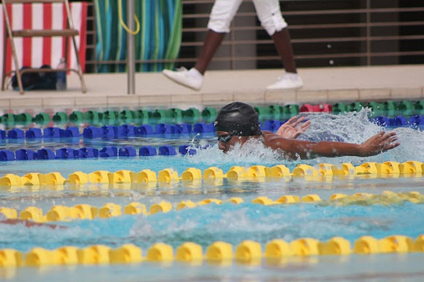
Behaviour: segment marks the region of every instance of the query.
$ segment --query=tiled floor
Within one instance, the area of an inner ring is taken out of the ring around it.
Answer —
[[[424,99],[424,65],[403,66],[363,67],[335,68],[318,68],[300,69],[299,72],[305,84],[303,88],[296,91],[265,91],[266,86],[275,82],[278,76],[284,73],[280,70],[210,71],[206,73],[202,90],[198,92],[185,88],[170,81],[160,73],[136,73],[136,95],[127,95],[127,74],[89,74],[85,76],[88,89],[86,94],[81,93],[78,78],[74,75],[68,76],[68,90],[63,92],[55,91],[38,91],[26,92],[23,96],[15,91],[9,90],[0,93],[0,109],[18,109],[91,106],[96,107],[125,106],[159,106],[224,104],[236,100],[255,104],[266,103],[334,103],[340,101],[371,101],[392,99],[397,100],[408,99],[415,100]]]

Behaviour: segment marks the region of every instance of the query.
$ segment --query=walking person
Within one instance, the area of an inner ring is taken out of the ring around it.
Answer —
[[[175,82],[197,91],[201,89],[204,75],[210,62],[223,40],[226,34],[230,32],[230,24],[243,0],[215,0],[210,16],[208,27],[208,32],[202,50],[194,67],[189,70],[183,67],[176,71],[167,70],[163,70],[164,75]],[[297,73],[296,65],[294,59],[289,31],[286,23],[281,14],[279,0],[253,0],[257,14],[262,26],[272,38],[279,54],[286,73],[273,84],[268,86],[266,90],[289,89],[295,89],[303,86],[303,81]]]

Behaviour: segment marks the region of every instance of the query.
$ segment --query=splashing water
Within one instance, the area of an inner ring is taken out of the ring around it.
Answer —
[[[306,116],[311,122],[311,127],[297,138],[301,140],[322,141],[335,141],[359,144],[381,131],[383,128],[371,122],[368,117],[370,113],[370,109],[363,109],[359,112],[350,112],[343,115],[336,115],[324,113],[307,113],[302,115]]]
[[[323,162],[338,164],[345,162],[350,162],[354,164],[359,164],[365,162],[383,162],[388,160],[402,162],[410,160],[424,160],[424,135],[422,131],[410,128],[397,128],[393,130],[397,133],[398,141],[402,145],[386,153],[370,157],[350,157],[326,158],[322,157],[307,161],[303,160],[294,161],[287,161],[282,158],[280,154],[264,146],[260,140],[253,139],[241,146],[237,144],[231,151],[226,154],[221,153],[216,144],[211,147],[204,149],[196,149],[197,153],[189,158],[189,162],[196,164],[218,165],[233,164],[236,162],[240,165],[261,164],[266,165],[270,165],[278,163],[307,163],[311,164]],[[306,116],[311,122],[310,128],[305,132],[298,136],[298,140],[319,141],[333,141],[360,144],[385,129],[369,120],[369,116],[372,110],[365,108],[358,112],[351,112],[340,115],[336,115],[325,113],[302,113],[301,116]]]
[[[401,145],[398,147],[386,153],[386,154],[390,156],[392,160],[402,162],[410,160],[414,160],[423,161],[424,159],[424,133],[420,130],[415,130],[411,128],[398,128],[394,130],[397,134],[398,138],[398,141]]]
[[[242,146],[236,144],[231,151],[225,154],[220,151],[217,145],[201,150],[197,150],[197,154],[189,157],[189,162],[196,164],[220,165],[221,166],[226,164],[231,165],[237,164],[238,165],[245,165],[261,163],[264,164],[270,164],[278,163],[281,158],[281,154],[265,147],[262,141],[257,139],[250,139]]]

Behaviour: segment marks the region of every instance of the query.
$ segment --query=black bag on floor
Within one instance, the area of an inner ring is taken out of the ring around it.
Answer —
[[[22,84],[25,91],[32,90],[52,90],[56,89],[56,72],[26,72],[21,75]],[[17,78],[15,73],[11,80],[11,84],[14,90],[19,90]],[[50,65],[44,65],[39,69],[51,69]],[[27,69],[30,67],[22,67],[21,70]]]

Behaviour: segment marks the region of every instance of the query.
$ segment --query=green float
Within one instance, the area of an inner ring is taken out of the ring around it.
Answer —
[[[357,112],[361,111],[364,107],[361,103],[357,102],[354,102],[347,105],[347,111],[350,112]]]
[[[280,105],[270,105],[268,106],[270,113],[271,117],[274,119],[279,120],[282,116],[284,111]]]
[[[172,114],[172,118],[175,119],[176,122],[181,122],[181,121],[183,118],[183,111],[181,109],[177,108],[174,108],[170,109],[170,110]]]
[[[15,115],[10,113],[6,113],[8,114],[4,114],[1,118],[1,121],[2,123],[13,124],[15,123]]]
[[[342,114],[348,111],[348,105],[345,103],[337,103],[333,105],[332,109],[332,113],[337,115],[338,114]]]
[[[134,111],[134,119],[138,122],[148,123],[149,119],[152,117],[152,113],[150,111],[146,110],[138,110]]]
[[[69,116],[69,121],[70,121],[74,123],[81,123],[83,120],[83,113],[80,111],[73,111]]]
[[[100,122],[102,119],[102,114],[97,111],[93,111],[92,110],[85,112],[83,115],[83,120],[87,122],[95,124]]]
[[[36,123],[41,124],[46,124],[51,121],[50,116],[50,115],[46,114],[48,113],[42,112],[38,114],[37,114],[34,119]]]
[[[183,119],[186,121],[195,122],[199,120],[200,116],[200,111],[196,108],[190,108],[184,111],[183,112]]]
[[[111,110],[109,111],[105,111],[103,114],[103,120],[106,121],[114,121],[118,119],[119,119],[119,113],[120,112]]]
[[[270,119],[272,118],[271,109],[268,107],[259,106],[255,106],[254,108],[257,113],[258,113],[260,121],[261,120],[265,120]]]
[[[124,110],[119,113],[119,119],[123,122],[125,123],[132,122],[133,118],[134,120],[135,113],[134,111],[128,110]]]
[[[288,104],[290,105],[285,105],[283,108],[283,114],[282,118],[284,119],[288,119],[299,114],[299,109],[300,109],[299,105],[293,104]]]
[[[22,114],[18,114],[14,117],[16,122],[22,124],[28,124],[32,123],[33,119],[33,118],[30,114],[26,113],[20,113]]]
[[[68,115],[64,112],[58,112],[52,117],[54,118],[52,118],[55,123],[63,123],[68,121]]]
[[[419,100],[421,101],[417,101],[414,105],[414,110],[415,114],[424,115],[424,100]]]
[[[409,116],[413,115],[414,111],[414,105],[411,101],[403,100],[405,101],[400,101],[400,102],[396,104],[396,115],[400,115]]]
[[[156,109],[152,114],[152,119],[157,122],[166,122],[172,120],[173,115],[172,110],[158,109]]]
[[[383,113],[388,116],[393,117],[396,115],[396,106],[395,102],[391,101],[384,101],[386,102],[382,102],[381,105]]]
[[[206,122],[210,122],[214,121],[217,115],[217,110],[214,108],[210,107],[206,107],[201,111],[202,119]]]

